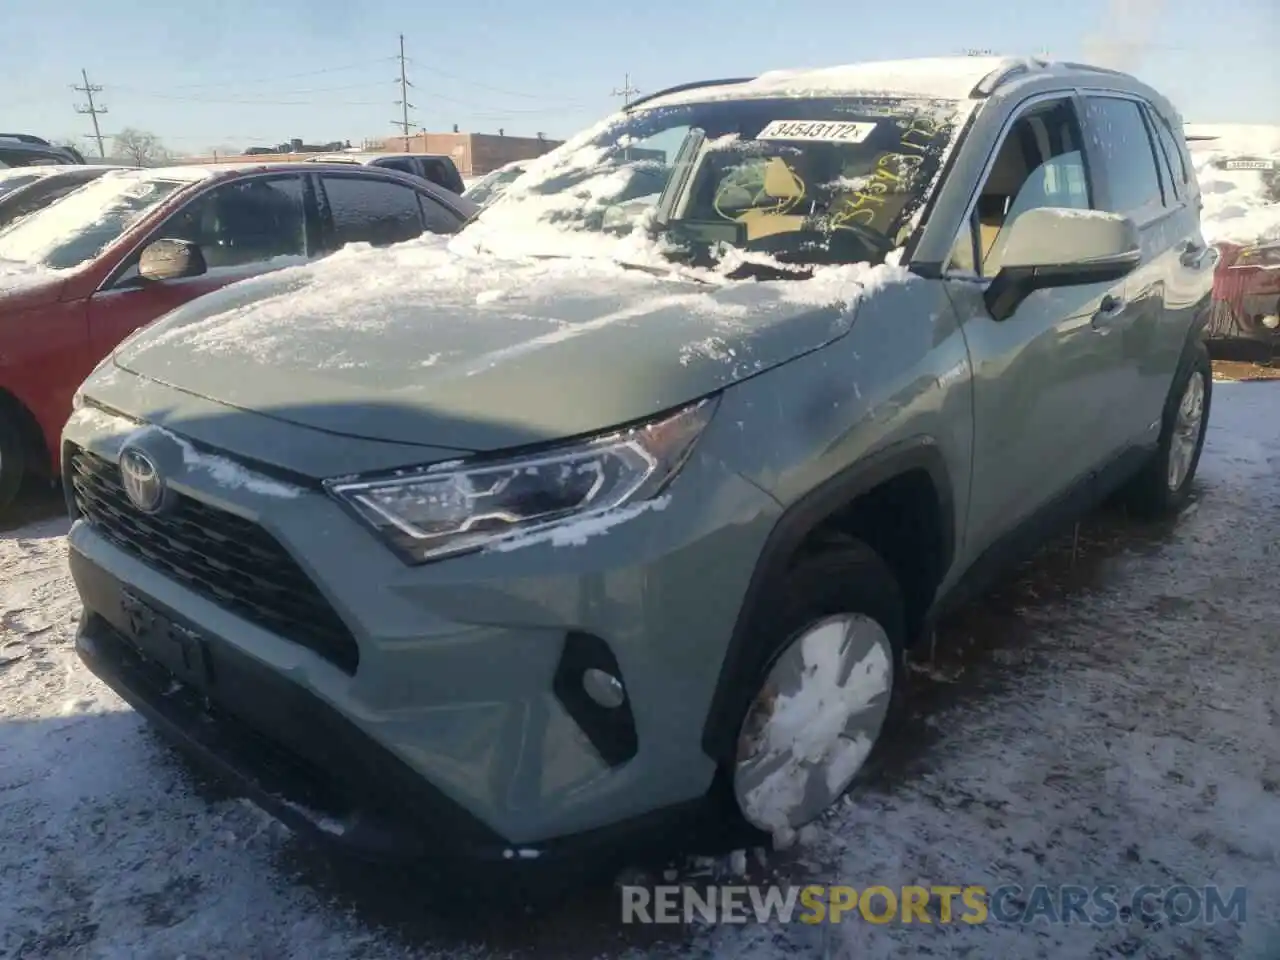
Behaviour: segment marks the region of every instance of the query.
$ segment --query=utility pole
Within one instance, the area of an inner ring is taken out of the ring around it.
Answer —
[[[87,106],[74,106],[77,113],[91,115],[94,133],[101,159],[105,159],[105,150],[98,120],[100,114],[105,115],[108,111],[107,106],[96,106],[93,99],[93,94],[101,92],[103,87],[89,83],[86,70],[82,69],[83,86],[72,85],[72,89],[85,94],[87,99]]]
[[[403,149],[408,152],[408,142],[410,129],[409,110],[414,106],[407,100],[407,89],[413,85],[407,80],[404,37],[402,33],[399,37],[399,56],[400,70],[399,81],[401,93],[401,99],[395,102],[401,106],[401,120],[391,122],[401,128],[403,139]]]
[[[623,97],[624,109],[630,105],[632,97],[641,92],[631,85],[629,72],[624,75],[624,86],[620,89],[615,88],[611,93],[612,96]]]

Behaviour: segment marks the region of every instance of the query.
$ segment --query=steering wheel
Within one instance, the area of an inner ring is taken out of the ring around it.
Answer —
[[[844,231],[854,234],[874,250],[882,257],[892,249],[893,244],[890,238],[860,223],[852,221],[845,221],[831,226],[831,231],[833,235],[838,231]]]

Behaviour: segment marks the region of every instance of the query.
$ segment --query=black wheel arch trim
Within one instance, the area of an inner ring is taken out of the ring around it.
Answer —
[[[727,648],[703,727],[702,746],[705,753],[717,761],[730,755],[736,738],[734,711],[738,691],[753,660],[749,648],[750,626],[761,604],[768,602],[768,588],[785,570],[807,536],[838,509],[892,479],[917,470],[924,470],[930,477],[938,496],[942,528],[942,571],[949,570],[954,555],[955,527],[954,495],[945,459],[934,438],[922,435],[896,442],[877,450],[822,483],[785,509],[769,534],[757,560]]]

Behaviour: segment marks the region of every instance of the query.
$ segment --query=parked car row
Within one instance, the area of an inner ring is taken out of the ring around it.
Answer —
[[[720,825],[744,838],[787,837],[847,791],[903,708],[905,652],[946,610],[1099,500],[1119,491],[1142,513],[1173,513],[1188,501],[1208,423],[1212,382],[1203,336],[1216,258],[1200,233],[1199,194],[1177,112],[1161,94],[1121,72],[1031,59],[963,58],[867,64],[687,85],[646,98],[520,170],[483,209],[376,165],[309,164],[111,173],[0,235],[0,254],[27,272],[4,306],[6,387],[27,412],[11,419],[6,457],[51,444],[61,423],[71,569],[85,609],[76,646],[86,665],[176,742],[295,828],[369,858],[457,857],[510,869],[611,862]],[[332,258],[196,298],[233,278],[312,258],[359,239],[386,247]],[[456,240],[396,243],[470,220]]]

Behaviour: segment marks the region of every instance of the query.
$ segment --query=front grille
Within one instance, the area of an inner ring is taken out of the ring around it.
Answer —
[[[278,635],[310,649],[351,675],[358,665],[358,647],[349,629],[310,579],[281,545],[258,524],[186,496],[177,495],[172,509],[157,517],[137,510],[124,492],[118,467],[114,463],[78,448],[71,454],[72,480],[77,511],[106,538],[218,605]]]

